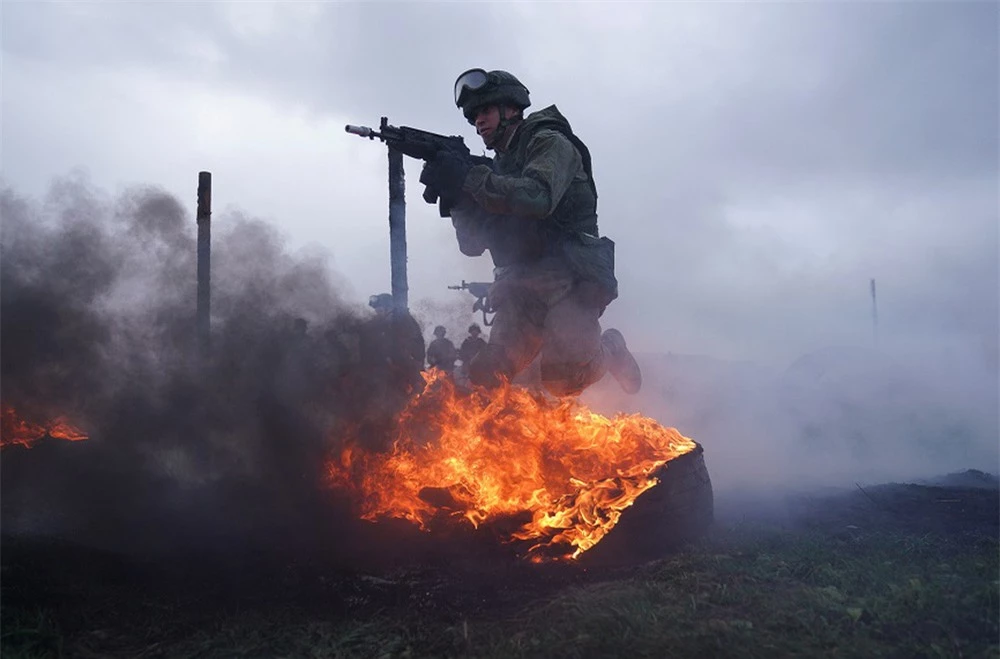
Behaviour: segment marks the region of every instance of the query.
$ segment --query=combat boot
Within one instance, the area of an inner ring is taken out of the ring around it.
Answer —
[[[625,339],[621,332],[612,328],[603,332],[601,340],[606,356],[606,362],[608,370],[618,382],[624,391],[629,394],[635,394],[640,390],[642,383],[642,377],[640,367],[627,347]]]

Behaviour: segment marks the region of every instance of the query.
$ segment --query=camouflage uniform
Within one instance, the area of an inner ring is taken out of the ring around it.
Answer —
[[[595,186],[590,175],[589,153],[554,105],[529,115],[516,125],[505,149],[497,152],[492,169],[484,164],[472,167],[463,183],[463,196],[452,209],[452,218],[462,253],[476,257],[489,248],[496,270],[487,301],[496,312],[487,348],[474,359],[470,369],[474,383],[489,384],[490,373],[501,373],[511,377],[523,371],[540,353],[542,384],[555,395],[576,395],[604,375],[606,368],[599,318],[612,296],[597,299],[568,260],[564,246],[580,234],[598,235]]]

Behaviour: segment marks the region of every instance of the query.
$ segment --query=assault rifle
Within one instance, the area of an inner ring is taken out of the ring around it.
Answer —
[[[349,133],[373,140],[377,138],[387,145],[412,158],[430,162],[442,151],[449,151],[469,159],[475,164],[491,164],[492,160],[485,156],[473,156],[461,136],[447,136],[405,126],[390,126],[386,117],[382,117],[378,131],[365,126],[346,125],[345,131]],[[422,195],[427,204],[438,202],[441,217],[449,217],[451,207],[456,200],[438,199],[438,192],[428,187]]]
[[[463,279],[460,285],[447,286],[452,290],[467,290],[477,299],[473,306],[473,314],[477,311],[482,311],[483,317],[483,324],[486,326],[491,326],[493,321],[487,318],[487,313],[495,313],[486,300],[491,284],[487,282],[467,282]]]

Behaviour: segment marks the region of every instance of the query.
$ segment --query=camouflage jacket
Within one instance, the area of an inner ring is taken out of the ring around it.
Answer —
[[[463,197],[451,212],[462,252],[468,255],[479,256],[488,248],[497,267],[532,261],[555,252],[556,243],[568,234],[583,232],[597,236],[596,189],[591,174],[589,150],[573,133],[568,122],[554,105],[528,115],[518,126],[507,149],[494,157],[493,166],[477,165],[471,169],[463,187]]]

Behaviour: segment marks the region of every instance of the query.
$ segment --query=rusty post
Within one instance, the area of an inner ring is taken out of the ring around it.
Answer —
[[[388,150],[389,180],[389,205],[391,289],[394,307],[401,310],[406,310],[408,306],[407,259],[405,212],[405,184],[402,152],[390,146]]]
[[[211,217],[211,173],[206,171],[199,172],[197,196],[197,224],[198,228],[197,247],[197,318],[196,322],[199,346],[202,351],[208,351],[210,344],[210,297]]]

